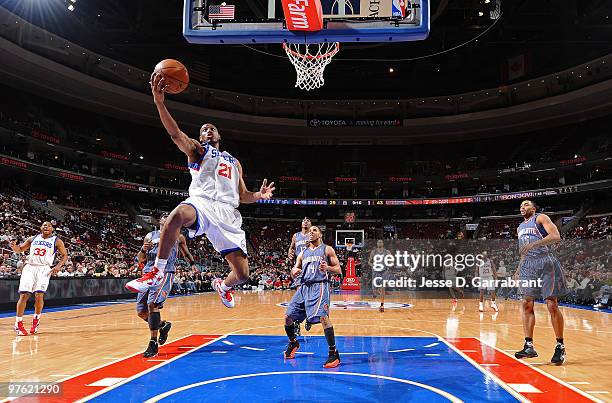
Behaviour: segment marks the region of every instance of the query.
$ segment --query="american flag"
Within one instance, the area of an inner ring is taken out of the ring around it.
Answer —
[[[229,20],[234,19],[235,9],[235,5],[209,5],[209,19],[224,19]]]

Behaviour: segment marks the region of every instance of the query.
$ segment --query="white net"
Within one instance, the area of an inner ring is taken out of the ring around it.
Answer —
[[[337,42],[327,42],[325,43],[313,43],[315,44],[299,43],[295,44],[291,43],[284,43],[283,47],[292,64],[294,65],[297,75],[295,87],[308,91],[314,89],[319,88],[324,85],[324,72],[325,68],[331,61],[333,57],[339,50],[340,44]]]

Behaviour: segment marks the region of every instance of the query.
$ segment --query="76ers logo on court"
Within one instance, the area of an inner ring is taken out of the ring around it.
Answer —
[[[331,302],[329,308],[336,310],[342,309],[361,310],[378,310],[380,306],[380,302],[372,301],[361,301],[337,301]],[[403,303],[385,302],[384,306],[386,310],[387,309],[407,309],[413,307],[413,304]],[[278,303],[277,306],[288,307],[288,302]]]

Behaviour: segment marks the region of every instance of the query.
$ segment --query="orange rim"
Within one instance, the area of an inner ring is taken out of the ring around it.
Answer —
[[[282,44],[285,51],[299,58],[304,59],[320,59],[326,57],[332,57],[338,52],[340,48],[340,43],[335,41],[335,47],[331,50],[323,54],[319,55],[305,55],[294,50],[289,47],[287,43]]]

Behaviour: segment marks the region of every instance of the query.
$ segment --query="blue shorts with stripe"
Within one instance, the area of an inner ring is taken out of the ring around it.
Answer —
[[[152,287],[144,293],[138,293],[136,301],[137,303],[137,312],[144,312],[148,311],[148,304],[155,303],[158,308],[163,308],[163,304],[169,294],[170,294],[174,278],[174,272],[166,272],[162,281],[158,286]]]
[[[528,297],[538,298],[561,297],[568,293],[565,276],[562,269],[559,261],[551,254],[545,254],[537,257],[526,257],[521,263],[519,267],[519,278],[521,281],[528,280],[540,280],[541,287],[520,287],[522,294]]]
[[[286,315],[296,321],[302,321],[306,319],[311,323],[320,323],[320,317],[329,315],[330,293],[329,283],[327,281],[308,284],[303,284],[297,289],[286,310]]]

